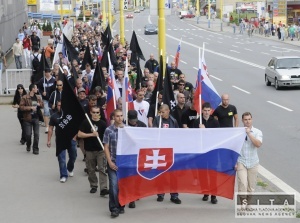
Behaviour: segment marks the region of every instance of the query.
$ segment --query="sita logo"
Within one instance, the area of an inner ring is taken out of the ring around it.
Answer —
[[[139,150],[139,153],[137,161],[137,171],[140,176],[146,179],[151,180],[157,177],[167,171],[173,166],[174,162],[174,157],[173,148],[143,148]]]

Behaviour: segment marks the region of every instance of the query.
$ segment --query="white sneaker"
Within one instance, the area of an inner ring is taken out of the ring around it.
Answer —
[[[66,177],[62,177],[60,180],[61,183],[65,183],[67,180],[67,178]]]
[[[70,173],[69,171],[69,176],[72,177],[74,176],[74,172],[72,170]]]

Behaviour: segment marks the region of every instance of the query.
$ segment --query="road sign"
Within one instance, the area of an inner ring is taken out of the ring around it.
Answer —
[[[128,0],[124,0],[124,10],[128,10]]]

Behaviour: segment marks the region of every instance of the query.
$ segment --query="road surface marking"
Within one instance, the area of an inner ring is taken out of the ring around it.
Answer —
[[[246,48],[244,49],[248,51],[253,51],[253,50]]]
[[[231,52],[240,53],[240,52],[234,50],[230,50]]]
[[[222,37],[218,37],[218,39],[224,39]]]
[[[223,43],[221,41],[217,41],[219,43]]]
[[[271,183],[275,185],[280,189],[287,193],[294,193],[296,194],[296,198],[297,202],[300,202],[300,193],[293,188],[291,187],[280,179],[273,174],[262,166],[260,164],[259,169],[259,173],[264,177],[270,181]]]
[[[206,38],[208,40],[212,40],[210,38]]]
[[[251,94],[251,93],[238,87],[233,85],[232,87],[245,93],[250,94]]]
[[[199,68],[193,67],[195,70],[199,70]]]
[[[172,30],[176,30],[178,29],[174,29]]]
[[[261,54],[270,55],[269,53],[261,52]]]
[[[238,48],[238,46],[234,45],[231,46],[234,47]]]
[[[293,112],[293,110],[278,104],[271,101],[266,101],[269,103],[281,108],[291,112],[292,110]]]
[[[180,60],[182,63],[187,64],[187,62]]]
[[[175,58],[175,56],[171,55],[169,55],[170,57]]]
[[[212,75],[209,75],[209,77],[211,77],[219,81],[223,81],[223,80]]]

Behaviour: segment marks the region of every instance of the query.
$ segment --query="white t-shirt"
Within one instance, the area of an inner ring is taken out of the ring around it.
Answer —
[[[148,119],[147,117],[150,105],[149,104],[147,101],[137,102],[135,99],[134,102],[134,109],[137,111],[138,115],[138,120],[144,122],[147,126],[148,128]]]

